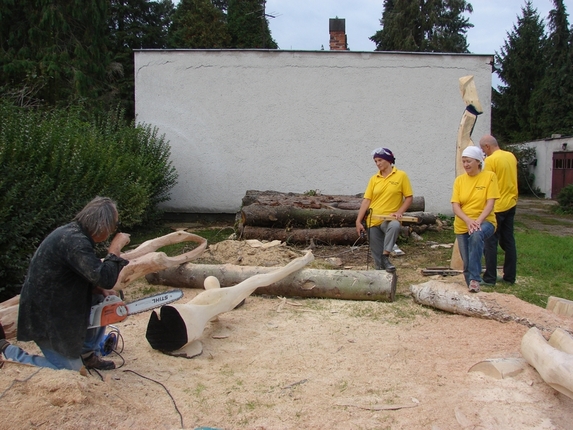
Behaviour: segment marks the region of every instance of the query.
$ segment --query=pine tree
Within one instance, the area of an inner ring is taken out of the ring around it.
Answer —
[[[534,100],[539,109],[537,113],[539,118],[538,122],[541,132],[539,137],[547,137],[556,134],[573,135],[573,67],[571,41],[572,37],[563,0],[553,0],[555,8],[549,12],[549,26],[550,32],[547,47],[547,69],[541,85],[534,93]]]
[[[48,2],[40,0],[1,0],[0,5],[0,45],[0,85],[4,94],[14,94],[15,90],[23,94],[32,92],[31,96],[45,104],[51,105],[66,104],[83,99],[97,100],[106,90],[106,81],[110,63],[106,24],[108,2],[103,0],[63,0],[56,2]]]
[[[276,49],[279,47],[272,38],[268,24],[267,17],[265,11],[265,0],[228,0],[227,15],[228,31],[231,38],[230,47],[240,49],[251,48]]]
[[[464,0],[385,0],[381,22],[382,28],[369,39],[375,42],[377,51],[443,52],[468,52],[468,46],[466,36],[467,30],[473,26],[463,14],[473,12],[472,6]]]
[[[128,117],[133,118],[135,114],[134,109],[134,57],[133,50],[138,49],[167,48],[167,36],[174,8],[171,0],[152,1],[144,0],[111,0],[108,24],[110,43],[110,49],[113,54],[112,70],[115,72],[109,74],[109,104],[118,98]]]
[[[504,85],[493,90],[492,131],[499,140],[507,143],[528,141],[541,137],[537,122],[537,117],[533,115],[535,111],[535,107],[532,101],[532,94],[540,88],[547,66],[544,52],[546,43],[545,28],[537,10],[533,8],[531,1],[527,1],[521,10],[521,14],[500,50],[495,55],[495,61],[497,73]]]
[[[230,37],[227,30],[226,18],[224,14],[221,10],[214,6],[211,0],[181,0],[173,16],[173,21],[169,33],[169,45],[173,48],[224,48],[229,46],[230,41]]]

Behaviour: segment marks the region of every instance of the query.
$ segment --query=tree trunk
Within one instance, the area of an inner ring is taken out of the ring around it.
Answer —
[[[252,226],[243,226],[239,231],[239,237],[244,240],[253,239],[273,241],[278,239],[282,242],[297,244],[309,244],[312,240],[315,244],[344,245],[349,245],[365,243],[365,239],[359,238],[354,227],[329,228],[307,229],[295,229],[287,230],[283,228],[271,228]]]
[[[563,351],[550,345],[537,328],[533,327],[522,337],[521,350],[522,354],[529,364],[534,367],[546,383],[556,390],[573,399],[573,355]]]
[[[312,229],[328,227],[334,228],[355,227],[356,219],[358,215],[358,210],[322,209],[318,209],[300,208],[292,206],[269,206],[257,204],[244,207],[241,211],[241,225],[246,226],[271,227],[278,228],[305,228]],[[414,224],[435,224],[437,217],[433,214],[425,212],[405,212],[404,218],[401,222],[405,225]]]
[[[303,269],[273,284],[264,287],[260,287],[253,293],[260,294],[294,297],[315,298],[331,298],[351,300],[364,300],[394,302],[395,297],[397,274],[383,271],[362,271]],[[218,279],[222,287],[229,287],[237,284],[255,275],[270,273],[277,268],[272,268],[253,266],[238,266],[229,264],[217,265],[186,264],[176,268],[172,268],[146,276],[147,282],[175,287],[202,288],[207,277],[212,276]]]
[[[354,226],[358,212],[350,210],[311,208],[304,208],[283,205],[279,206],[270,206],[257,204],[253,204],[242,208],[241,213],[242,224],[246,226],[275,227],[289,227],[308,228],[331,227],[345,227]]]
[[[544,309],[520,300],[514,296],[496,293],[486,293],[472,294],[468,293],[467,287],[456,284],[434,281],[430,281],[425,283],[411,286],[410,291],[415,302],[453,313],[505,322],[513,321],[528,327],[536,327],[540,330],[547,332],[552,332],[559,327],[573,334],[573,319],[556,315]]]
[[[253,204],[257,204],[271,206],[292,206],[302,208],[316,209],[333,208],[344,210],[359,210],[363,198],[362,194],[354,195],[314,195],[295,193],[286,193],[275,191],[266,191],[248,190],[242,200],[242,206],[245,207]],[[409,211],[425,211],[425,201],[423,196],[414,196]]]

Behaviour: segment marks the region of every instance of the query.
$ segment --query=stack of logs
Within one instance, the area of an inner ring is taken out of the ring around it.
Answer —
[[[351,245],[363,243],[366,239],[360,239],[357,234],[355,224],[363,195],[324,195],[309,193],[304,194],[249,190],[242,201],[242,208],[237,217],[239,221],[238,230],[240,239],[277,240],[290,243],[307,244]],[[403,222],[401,235],[408,237],[412,231],[419,234],[428,229],[437,229],[437,217],[430,213],[424,212],[425,208],[424,197],[415,196],[409,210],[405,215],[418,218],[417,224]]]

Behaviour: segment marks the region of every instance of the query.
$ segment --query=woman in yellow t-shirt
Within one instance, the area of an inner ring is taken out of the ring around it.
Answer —
[[[460,253],[464,267],[464,276],[470,292],[479,292],[481,279],[481,261],[483,254],[485,240],[495,233],[496,225],[496,219],[493,210],[495,201],[500,196],[496,174],[490,171],[483,171],[483,162],[484,156],[482,150],[475,146],[469,146],[462,152],[462,162],[465,173],[457,177],[454,182],[451,200],[453,211],[455,215],[454,229],[458,242]]]
[[[371,177],[365,191],[356,221],[357,234],[362,235],[366,228],[362,225],[363,220],[366,224],[371,253],[377,270],[385,270],[392,273],[396,271],[395,266],[390,262],[389,257],[399,235],[401,225],[400,220],[410,205],[413,199],[412,188],[407,174],[394,166],[395,158],[392,152],[387,148],[376,148],[371,154],[379,172]],[[390,220],[381,220],[379,216],[387,216]]]

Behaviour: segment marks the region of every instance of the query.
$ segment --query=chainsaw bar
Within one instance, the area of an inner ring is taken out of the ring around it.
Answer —
[[[182,290],[172,290],[166,292],[143,298],[134,301],[126,304],[125,306],[127,309],[127,314],[131,315],[147,311],[178,300],[184,296]]]
[[[122,321],[127,318],[127,316],[147,311],[175,301],[184,296],[182,290],[173,290],[136,300],[127,304],[119,297],[115,295],[107,296],[102,302],[91,307],[91,311],[89,317],[88,328],[104,326]]]

